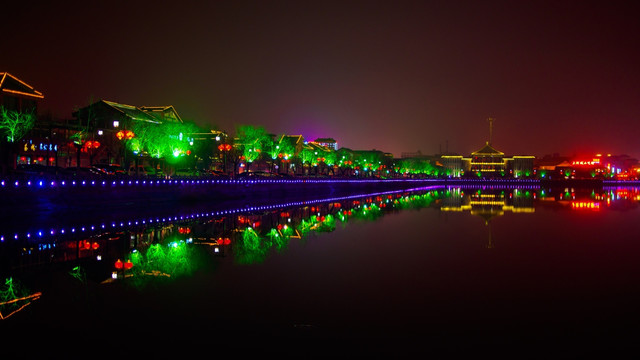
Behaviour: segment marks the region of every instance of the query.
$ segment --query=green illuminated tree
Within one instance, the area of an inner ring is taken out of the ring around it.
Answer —
[[[131,125],[131,130],[135,133],[135,137],[127,142],[127,147],[135,155],[147,155],[154,159],[165,159],[166,163],[174,164],[185,161],[184,158],[196,150],[192,133],[193,134],[200,131],[199,127],[192,122],[166,122],[159,124],[140,121],[133,121]]]
[[[289,171],[291,162],[295,156],[295,148],[292,143],[287,140],[283,141],[284,137],[282,134],[280,137],[280,141],[276,144],[277,154],[280,169],[284,168],[284,173],[288,175]]]
[[[336,151],[336,162],[339,171],[342,176],[351,175],[351,174],[355,166],[354,161],[355,157],[354,152],[346,148],[342,148]]]
[[[15,155],[17,152],[17,142],[23,138],[34,126],[36,121],[36,116],[33,111],[29,112],[23,112],[6,109],[4,106],[0,106],[0,136],[3,138],[0,141],[0,153],[4,155],[2,161],[2,170],[3,174],[6,173],[8,168],[15,168]]]
[[[317,165],[317,155],[314,149],[313,149],[309,147],[304,147],[302,150],[298,155],[303,167],[303,173],[306,165],[307,172],[306,170],[307,175],[311,173],[311,168],[314,164]]]
[[[266,151],[272,141],[271,139],[263,127],[256,127],[248,125],[238,126],[237,131],[238,143],[241,147],[243,157],[246,163],[247,171],[250,165],[250,164],[259,159],[264,149]]]
[[[0,130],[4,138],[11,143],[15,143],[23,138],[34,126],[36,121],[36,116],[33,111],[29,112],[23,112],[6,109],[4,106],[0,106]]]

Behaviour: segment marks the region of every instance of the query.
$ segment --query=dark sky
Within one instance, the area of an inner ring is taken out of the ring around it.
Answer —
[[[237,124],[264,126],[271,133],[303,134],[309,141],[319,137],[334,137],[341,146],[360,150],[377,148],[399,157],[401,152],[419,150],[428,155],[447,150],[466,155],[482,147],[489,138],[488,117],[494,117],[493,145],[508,155],[572,154],[598,152],[640,156],[640,22],[634,1],[345,1],[180,1],[52,1],[43,5],[15,0],[1,7],[0,71],[8,71],[45,94],[41,109],[68,118],[74,109],[102,99],[140,106],[174,105],[183,118],[235,133]]]

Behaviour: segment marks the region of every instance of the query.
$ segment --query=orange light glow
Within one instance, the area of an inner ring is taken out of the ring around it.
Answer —
[[[44,96],[36,91],[37,94],[32,94],[14,90],[6,89],[2,89],[3,92],[12,93],[13,93],[26,96],[40,98],[44,98]]]

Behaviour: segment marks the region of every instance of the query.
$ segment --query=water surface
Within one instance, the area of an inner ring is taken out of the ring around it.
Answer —
[[[7,272],[28,291],[43,293],[39,298],[1,323],[4,329],[17,329],[25,325],[32,331],[88,331],[125,326],[137,329],[136,336],[152,338],[159,333],[179,333],[190,339],[295,341],[309,340],[326,344],[355,344],[359,340],[374,340],[378,346],[401,344],[406,348],[432,347],[458,349],[516,346],[524,357],[530,349],[562,348],[563,354],[581,353],[598,344],[619,349],[634,346],[638,334],[640,294],[639,290],[639,191],[633,188],[572,189],[430,187],[413,191],[394,191],[291,203],[284,201],[225,210],[182,212],[151,222],[143,216],[106,223],[63,224],[43,241],[19,241],[22,251],[8,240],[3,241],[3,259],[15,266]],[[115,270],[114,260],[134,259],[134,268],[124,271]]]

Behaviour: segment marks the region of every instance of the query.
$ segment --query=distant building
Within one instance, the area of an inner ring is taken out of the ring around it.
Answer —
[[[534,176],[534,166],[535,156],[514,156],[510,158],[504,158],[506,165],[506,169],[508,169],[511,175],[516,178],[525,177],[530,177]]]
[[[461,177],[470,170],[470,165],[471,159],[467,157],[466,158],[460,155],[442,155],[440,160],[443,167],[448,176],[455,177]]]
[[[332,138],[317,138],[314,142],[331,149],[334,150],[334,151],[338,149],[338,144],[336,140]]]
[[[459,155],[442,155],[440,158],[442,165],[449,176],[456,177],[471,176],[487,178],[507,177],[531,177],[535,175],[534,168],[535,157],[527,155],[517,155],[509,157],[486,142],[485,146],[466,157]]]

